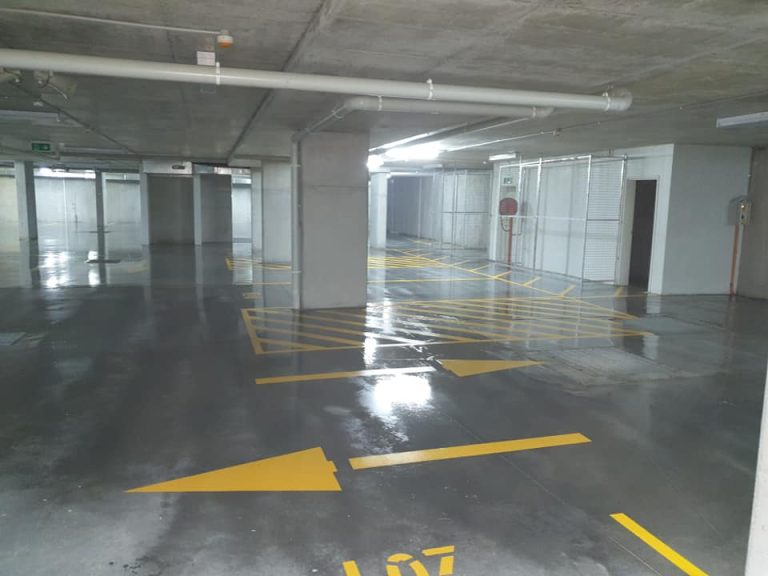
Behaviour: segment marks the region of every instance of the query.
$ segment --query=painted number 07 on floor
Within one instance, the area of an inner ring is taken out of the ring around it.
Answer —
[[[386,568],[386,576],[426,576],[431,576],[424,563],[420,560],[407,553],[396,553],[388,556]],[[437,568],[437,576],[453,576],[455,546],[446,546],[444,547],[432,548],[421,550],[425,560],[429,565],[429,559],[439,557],[439,564]],[[348,561],[343,563],[344,576],[362,576],[356,561]],[[401,568],[406,568],[405,574]]]

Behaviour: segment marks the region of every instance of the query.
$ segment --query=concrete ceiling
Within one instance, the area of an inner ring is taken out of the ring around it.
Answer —
[[[236,46],[219,54],[223,66],[369,77],[516,88],[598,93],[611,86],[629,88],[636,97],[630,112],[606,114],[560,111],[549,118],[450,139],[445,145],[459,148],[499,140],[503,142],[468,148],[445,157],[458,161],[486,158],[493,153],[516,151],[528,156],[584,152],[667,142],[768,145],[768,125],[724,130],[714,129],[715,117],[768,110],[768,3],[758,0],[360,0],[225,0],[214,3],[197,0],[126,0],[118,2],[87,0],[5,0],[2,6],[34,9],[174,26],[231,30]],[[76,88],[68,100],[47,88],[38,96],[39,88],[27,78],[23,91],[8,84],[0,86],[0,110],[63,110],[63,123],[0,119],[0,146],[9,154],[28,149],[30,140],[48,140],[62,147],[109,149],[124,155],[178,156],[221,161],[233,155],[285,154],[289,133],[326,114],[340,99],[330,95],[188,85],[75,76]],[[212,49],[213,36],[142,29],[0,13],[0,44],[6,47],[194,64],[196,50]],[[344,131],[369,130],[374,145],[474,119],[453,116],[356,113],[329,129]],[[34,107],[34,100],[44,100],[44,107]]]

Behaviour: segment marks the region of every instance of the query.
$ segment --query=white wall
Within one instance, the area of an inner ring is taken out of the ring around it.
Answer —
[[[57,178],[38,177],[35,180],[35,192],[37,208],[37,216],[39,224],[58,223],[66,223],[87,228],[96,226],[96,210],[95,181],[91,179]]]
[[[675,145],[664,264],[663,294],[727,294],[729,290],[734,228],[728,217],[729,204],[736,198],[747,195],[749,181],[751,148],[742,147]]]
[[[5,252],[18,252],[20,247],[19,242],[18,216],[17,195],[15,178],[11,175],[7,176],[0,176],[0,251]]]

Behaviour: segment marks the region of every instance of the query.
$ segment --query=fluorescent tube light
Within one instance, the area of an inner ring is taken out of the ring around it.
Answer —
[[[751,114],[721,118],[716,119],[716,128],[724,128],[768,122],[768,112],[760,112]]]

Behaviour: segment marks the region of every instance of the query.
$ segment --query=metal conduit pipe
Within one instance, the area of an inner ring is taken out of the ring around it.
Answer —
[[[351,113],[357,111],[390,112],[474,115],[500,117],[508,117],[530,119],[547,117],[555,110],[550,107],[527,107],[451,102],[443,102],[403,99],[396,99],[359,96],[346,99],[342,104],[320,119],[312,123],[294,136],[294,140],[300,140],[308,134],[319,130],[344,118]]]
[[[606,92],[601,95],[590,95],[435,84],[430,80],[424,83],[254,70],[156,62],[22,50],[0,49],[0,67],[50,71],[64,73],[150,80],[331,93],[365,95],[400,98],[509,105],[535,106],[604,111],[625,111],[632,103],[631,93],[624,91]]]
[[[354,111],[394,112],[413,113],[472,115],[494,117],[518,117],[541,118],[549,116],[553,111],[553,107],[519,106],[512,106],[455,102],[433,101],[402,99],[381,98],[366,96],[358,96],[346,99],[342,107]]]

